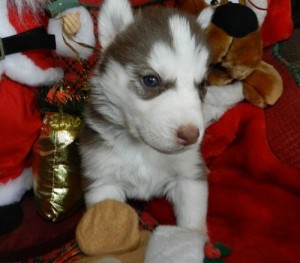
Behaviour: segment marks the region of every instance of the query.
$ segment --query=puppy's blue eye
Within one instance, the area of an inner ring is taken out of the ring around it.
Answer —
[[[155,88],[153,87],[157,87],[160,83],[160,79],[157,76],[151,75],[149,76],[147,76],[143,77],[143,82],[145,86]]]

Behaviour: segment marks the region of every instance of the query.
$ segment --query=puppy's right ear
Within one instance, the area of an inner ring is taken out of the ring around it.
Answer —
[[[98,23],[99,41],[101,46],[103,50],[107,48],[111,42],[115,39],[116,35],[125,29],[129,24],[133,22],[134,18],[133,17],[133,12],[130,3],[126,0],[105,0],[100,10],[98,19]]]

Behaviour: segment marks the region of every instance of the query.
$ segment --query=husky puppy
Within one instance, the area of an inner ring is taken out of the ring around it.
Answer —
[[[196,17],[190,16],[169,8],[157,8],[141,10],[134,14],[127,0],[106,0],[102,6],[99,17],[99,40],[102,47],[102,57],[91,80],[92,87],[90,97],[84,112],[85,126],[80,137],[80,148],[84,176],[87,180],[87,186],[85,190],[85,200],[88,207],[105,199],[124,201],[128,198],[148,200],[154,197],[166,195],[173,204],[178,226],[205,231],[208,193],[205,167],[199,151],[199,144],[204,133],[203,104],[202,100],[205,90],[203,83],[208,67],[209,51],[205,43],[204,36]]]

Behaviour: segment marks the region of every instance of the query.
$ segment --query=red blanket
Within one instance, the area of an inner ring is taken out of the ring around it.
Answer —
[[[208,221],[209,231],[212,241],[220,241],[229,246],[232,250],[227,262],[260,263],[270,262],[274,263],[291,262],[298,262],[299,257],[298,252],[300,245],[300,170],[294,169],[286,165],[274,157],[268,146],[265,134],[265,121],[263,111],[248,105],[241,105],[228,112],[221,121],[217,123],[209,129],[203,145],[203,151],[211,171],[209,178],[210,191]]]
[[[209,190],[208,229],[212,242],[220,242],[231,248],[231,253],[224,262],[233,263],[293,263],[300,262],[300,165],[299,161],[300,141],[300,88],[296,86],[290,74],[272,58],[271,53],[267,52],[267,56],[280,72],[283,77],[285,90],[283,96],[276,106],[267,110],[263,110],[243,102],[227,112],[219,121],[208,128],[202,146],[203,155],[211,172],[209,176]],[[159,200],[149,203],[146,210],[162,224],[175,224],[171,206],[163,200]],[[267,139],[271,139],[272,151]],[[285,145],[285,156],[281,154]],[[290,160],[285,159],[288,152]]]

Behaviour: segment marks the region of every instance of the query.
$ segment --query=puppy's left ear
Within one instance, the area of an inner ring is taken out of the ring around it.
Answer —
[[[98,23],[99,41],[101,46],[103,50],[106,49],[119,33],[123,31],[128,25],[132,23],[134,19],[133,16],[133,12],[130,3],[126,0],[105,0],[103,4],[99,13]]]

